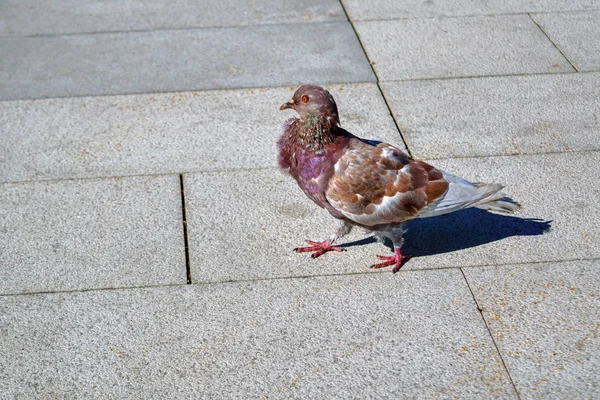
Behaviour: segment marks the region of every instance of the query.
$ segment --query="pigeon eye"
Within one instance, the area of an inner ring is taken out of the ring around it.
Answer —
[[[303,95],[301,98],[301,100],[303,103],[307,103],[309,99],[307,95]]]

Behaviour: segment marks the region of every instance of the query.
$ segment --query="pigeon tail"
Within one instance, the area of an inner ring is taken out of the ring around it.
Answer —
[[[450,184],[447,192],[438,201],[433,203],[421,212],[419,218],[436,216],[463,209],[474,207],[482,209],[504,213],[511,213],[517,210],[520,206],[517,202],[507,197],[499,191],[503,189],[503,185],[494,183],[472,183],[464,179],[445,172],[443,172],[445,178]]]
[[[474,185],[480,192],[484,193],[481,200],[474,204],[474,207],[485,210],[507,214],[512,214],[521,208],[521,205],[516,201],[500,192],[504,185],[496,184],[474,183]]]

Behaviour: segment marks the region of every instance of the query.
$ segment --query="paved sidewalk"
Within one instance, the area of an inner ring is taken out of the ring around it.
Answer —
[[[514,398],[599,398],[600,391],[600,1],[421,2],[386,0],[243,0],[157,2],[5,0],[0,5],[0,391],[6,399],[137,398]],[[342,125],[355,134],[404,146],[415,156],[473,181],[499,182],[524,206],[517,216],[502,216],[474,209],[408,223],[404,249],[414,257],[396,274],[368,269],[377,255],[390,250],[357,230],[342,242],[348,251],[312,258],[291,251],[308,239],[322,239],[331,233],[333,218],[306,199],[292,180],[277,170],[275,145],[282,122],[292,114],[277,110],[301,83],[326,85],[338,103]]]

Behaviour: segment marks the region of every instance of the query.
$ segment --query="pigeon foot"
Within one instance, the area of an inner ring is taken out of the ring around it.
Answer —
[[[389,266],[394,266],[391,272],[396,273],[402,267],[403,261],[407,261],[411,256],[407,254],[402,255],[400,248],[396,248],[393,256],[377,256],[380,260],[384,260],[384,262],[372,265],[369,267],[372,268],[377,269]]]
[[[295,248],[294,251],[299,252],[315,252],[311,256],[312,258],[316,258],[328,251],[334,251],[341,252],[345,250],[339,247],[331,246],[331,240],[326,240],[321,242],[317,242],[309,240],[306,242],[311,246]]]

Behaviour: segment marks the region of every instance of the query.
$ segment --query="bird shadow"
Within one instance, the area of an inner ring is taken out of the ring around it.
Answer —
[[[552,221],[545,221],[541,219],[523,218],[498,214],[474,208],[471,208],[439,216],[412,220],[405,224],[403,252],[414,257],[433,255],[446,253],[477,246],[515,236],[529,236],[542,235],[550,230]],[[339,247],[350,247],[368,244],[377,241],[373,236],[364,239],[343,244]],[[385,245],[393,249],[391,242],[386,241]]]

